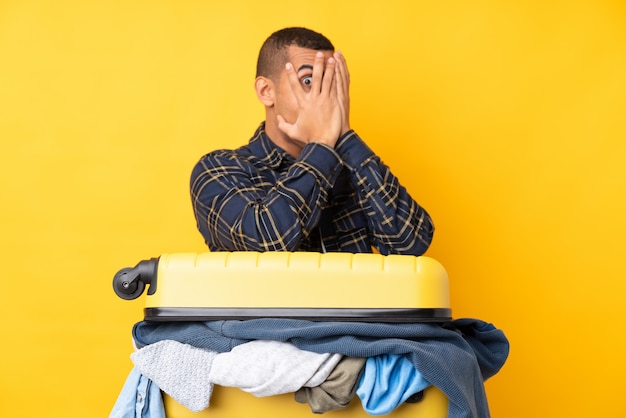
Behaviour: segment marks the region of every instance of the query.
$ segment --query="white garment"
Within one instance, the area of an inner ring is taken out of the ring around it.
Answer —
[[[209,378],[212,362],[218,353],[198,348],[171,340],[163,340],[140,349],[130,355],[131,359],[139,372],[152,381],[162,390],[182,405],[195,412],[208,408],[213,386]]]
[[[232,387],[237,387],[258,397],[294,392],[304,386],[311,387],[317,386],[324,382],[341,359],[343,355],[327,353],[320,354],[302,350],[289,343],[277,341],[256,340],[234,347],[230,352],[220,353],[215,357],[210,372],[209,379],[212,383]]]

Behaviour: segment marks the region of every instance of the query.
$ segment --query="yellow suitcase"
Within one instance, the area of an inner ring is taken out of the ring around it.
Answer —
[[[445,322],[451,319],[447,273],[440,263],[432,258],[396,255],[292,252],[208,252],[163,254],[159,257],[139,262],[135,267],[122,269],[114,277],[113,286],[117,295],[125,300],[139,297],[148,286],[143,318],[147,321],[199,321],[225,319],[290,318],[317,321],[402,322]],[[314,415],[307,405],[295,402],[293,393],[259,398],[236,388],[215,386],[209,408],[195,414],[164,394],[165,408],[168,418],[203,417],[297,417]],[[448,401],[445,395],[435,387],[429,387],[420,402],[402,404],[391,415],[397,418],[413,416],[432,418],[447,417]],[[362,408],[357,397],[347,408],[324,413],[333,417],[370,417]]]

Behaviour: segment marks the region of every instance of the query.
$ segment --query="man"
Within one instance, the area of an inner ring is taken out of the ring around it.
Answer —
[[[218,150],[203,156],[193,169],[190,184],[192,202],[198,228],[211,251],[261,251],[372,252],[373,248],[382,254],[423,254],[431,243],[434,227],[429,214],[415,202],[390,171],[351,128],[349,120],[349,75],[345,59],[323,35],[305,28],[285,28],[274,33],[264,43],[259,53],[255,86],[257,97],[265,107],[266,118],[247,145],[234,150]]]

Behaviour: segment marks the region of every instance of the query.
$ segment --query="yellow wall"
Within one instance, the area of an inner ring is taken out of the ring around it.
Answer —
[[[106,417],[130,368],[130,328],[141,316],[142,300],[127,302],[115,297],[110,285],[116,270],[162,253],[204,250],[190,207],[187,185],[190,169],[200,155],[217,147],[235,147],[246,142],[264,115],[253,91],[254,64],[260,43],[270,32],[283,26],[305,25],[326,33],[347,56],[352,74],[352,124],[434,217],[438,231],[428,255],[439,259],[450,272],[454,315],[486,319],[506,331],[512,345],[509,362],[487,385],[493,417],[626,417],[623,398],[626,334],[621,325],[625,310],[626,162],[626,4],[619,0],[556,1],[344,1],[299,2],[153,1],[53,1],[1,0],[0,5],[0,231],[2,244],[0,417]]]

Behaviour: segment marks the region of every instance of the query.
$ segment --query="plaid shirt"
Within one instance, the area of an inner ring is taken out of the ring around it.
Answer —
[[[421,255],[426,251],[432,239],[434,227],[429,214],[415,202],[397,179],[354,131],[349,131],[340,138],[334,149],[320,143],[308,143],[296,160],[273,143],[266,134],[262,123],[248,144],[235,150],[218,150],[203,156],[193,169],[190,181],[191,198],[198,228],[211,251],[302,251],[366,253],[375,248],[382,254],[404,254]]]

